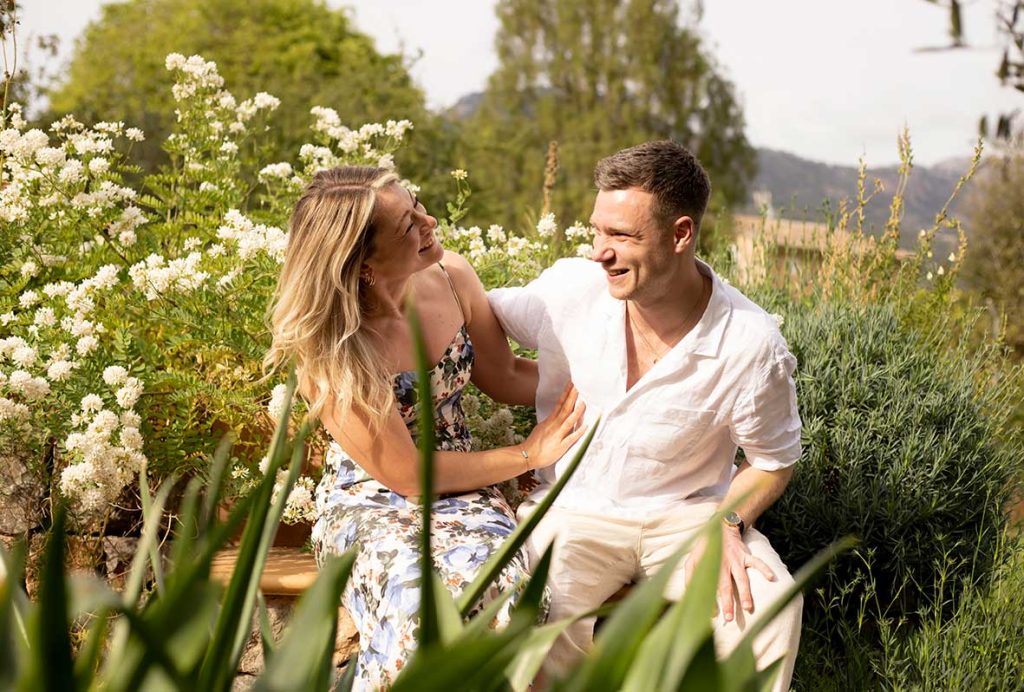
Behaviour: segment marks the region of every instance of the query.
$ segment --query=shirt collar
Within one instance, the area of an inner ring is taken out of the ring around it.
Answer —
[[[676,347],[682,346],[681,350],[707,357],[718,357],[724,336],[733,308],[724,283],[708,264],[696,258],[698,272],[712,279],[712,292],[707,306],[701,318],[692,330]],[[616,324],[624,329],[624,316],[625,302],[612,297],[605,286],[602,298],[604,302],[604,314],[612,321],[608,324]]]
[[[707,357],[717,357],[720,351],[726,328],[730,319],[733,307],[723,282],[707,264],[697,258],[696,262],[699,271],[712,280],[712,292],[707,306],[701,318],[688,336],[692,338],[692,352]]]

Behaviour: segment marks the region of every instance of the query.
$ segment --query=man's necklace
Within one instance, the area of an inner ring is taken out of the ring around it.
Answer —
[[[635,319],[632,317],[632,313],[629,309],[629,301],[627,301],[627,315],[633,328],[633,333],[638,334],[650,353],[654,354],[652,358],[652,365],[657,363],[663,355],[673,348],[675,344],[670,345],[660,351],[654,348],[653,346],[640,329],[638,329]],[[703,303],[704,297],[707,289],[703,276],[701,279],[702,288],[701,293],[682,323],[683,327],[687,325],[699,306]]]

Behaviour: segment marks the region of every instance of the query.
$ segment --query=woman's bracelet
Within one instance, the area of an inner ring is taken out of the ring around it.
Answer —
[[[524,473],[531,470],[530,466],[529,455],[528,451],[524,448],[520,448],[520,453],[524,459],[525,469]]]

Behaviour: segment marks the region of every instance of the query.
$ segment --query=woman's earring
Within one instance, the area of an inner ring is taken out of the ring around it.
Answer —
[[[361,275],[360,279],[367,287],[371,287],[375,285],[376,278],[371,268],[368,272]]]

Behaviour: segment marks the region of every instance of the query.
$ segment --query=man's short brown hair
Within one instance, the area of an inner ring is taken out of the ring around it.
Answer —
[[[652,194],[655,199],[654,213],[657,221],[668,224],[681,216],[688,216],[693,219],[696,232],[699,228],[710,197],[711,187],[709,177],[694,155],[682,145],[670,140],[660,140],[648,142],[622,150],[599,161],[595,169],[594,180],[598,190],[609,191],[636,188]]]

